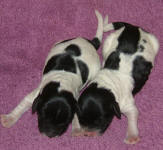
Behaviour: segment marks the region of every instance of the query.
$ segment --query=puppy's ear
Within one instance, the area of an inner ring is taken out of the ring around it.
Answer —
[[[112,108],[113,106],[113,110],[115,114],[118,119],[121,119],[121,114],[119,106],[117,102],[114,102]]]
[[[34,101],[32,105],[32,113],[33,115],[36,111],[37,110],[39,101],[41,101],[41,98],[40,93],[34,100]]]

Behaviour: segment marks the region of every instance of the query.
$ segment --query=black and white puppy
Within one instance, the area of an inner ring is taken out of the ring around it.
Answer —
[[[38,127],[40,132],[50,137],[54,137],[59,136],[65,132],[69,125],[72,121],[76,108],[77,101],[79,94],[79,92],[86,83],[94,78],[97,73],[101,68],[100,61],[99,57],[96,51],[99,47],[102,39],[103,31],[103,20],[101,14],[97,11],[95,11],[98,22],[98,26],[95,38],[92,40],[88,40],[84,38],[75,38],[70,40],[66,40],[56,44],[51,50],[46,60],[45,66],[43,72],[43,76],[40,85],[35,90],[25,97],[15,109],[10,113],[6,115],[1,115],[1,122],[4,127],[11,127],[20,118],[22,114],[26,111],[32,106],[32,113],[37,112],[38,118]],[[73,125],[73,129],[78,128],[78,121],[76,116]]]
[[[138,111],[134,101],[134,95],[140,91],[145,83],[148,79],[149,75],[154,64],[154,60],[159,48],[159,44],[155,36],[145,31],[139,27],[129,24],[121,22],[117,22],[108,24],[108,20],[106,17],[104,25],[104,32],[112,30],[117,30],[108,36],[104,42],[103,49],[103,68],[97,75],[94,80],[90,83],[88,87],[81,95],[78,101],[79,107],[78,114],[79,122],[82,128],[81,131],[81,135],[91,136],[95,136],[103,133],[107,128],[111,122],[114,116],[120,119],[122,113],[126,116],[128,120],[128,124],[127,135],[125,139],[125,143],[130,144],[134,144],[139,141],[139,137],[137,125]]]

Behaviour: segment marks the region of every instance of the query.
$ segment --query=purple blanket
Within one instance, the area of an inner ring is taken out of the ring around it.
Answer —
[[[140,112],[138,126],[139,126],[141,141],[135,145],[127,145],[122,142],[126,133],[127,121],[124,115],[121,120],[115,118],[112,123],[103,136],[94,138],[84,137],[71,137],[71,126],[64,135],[58,138],[54,138],[50,139],[41,135],[38,130],[37,125],[37,120],[36,115],[31,115],[31,110],[26,112],[18,122],[12,127],[8,129],[4,128],[0,125],[0,150],[162,150],[163,148],[163,1],[161,0],[0,0],[0,114],[4,113],[8,113],[20,102],[23,97],[36,88],[40,81],[45,59],[50,49],[55,42],[79,36],[85,37],[92,39],[96,33],[97,22],[94,11],[96,8],[104,16],[108,14],[109,16],[109,22],[116,21],[125,21],[142,27],[146,30],[154,33],[160,42],[160,49],[155,62],[155,68],[153,69],[149,79],[144,87],[139,94],[135,97],[138,108]],[[106,32],[105,36],[109,34]]]

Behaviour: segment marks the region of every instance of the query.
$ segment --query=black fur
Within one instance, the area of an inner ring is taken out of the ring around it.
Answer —
[[[86,64],[83,62],[79,60],[77,62],[81,75],[83,83],[83,84],[87,81],[89,72],[89,70]]]
[[[97,88],[97,84],[96,83],[92,83],[81,95],[78,101],[78,105],[79,109],[77,112],[80,124],[82,125],[80,126],[87,127],[90,131],[94,130],[97,131],[97,130],[101,133],[103,133],[107,128],[115,115],[120,119],[121,117],[120,109],[117,102],[116,103],[115,98],[112,92],[103,88]]]
[[[125,27],[123,31],[120,36],[119,35],[118,42],[119,42],[117,47],[117,51],[122,52],[128,54],[134,54],[136,51],[137,53],[138,43],[140,39],[140,36],[139,27],[126,23],[122,22],[114,22],[113,25],[115,30],[122,28],[120,27]]]
[[[144,38],[143,41],[144,43],[148,43],[147,42]]]
[[[143,52],[145,48],[144,47],[143,45],[139,45],[139,48],[140,52]]]
[[[72,120],[77,106],[76,101],[71,93],[67,91],[58,91],[59,85],[59,83],[57,82],[51,82],[45,86],[43,90],[34,101],[33,105],[32,106],[32,111],[33,113],[37,112],[38,118],[38,124],[39,130],[40,132],[45,134],[49,137],[51,138],[52,137],[58,136],[64,133],[67,129]]]
[[[81,54],[80,48],[76,45],[74,44],[72,44],[68,46],[65,50],[67,53],[73,56],[80,56]]]
[[[105,63],[104,68],[110,69],[114,69],[118,70],[119,68],[120,59],[119,54],[120,56],[119,52],[115,51],[111,53],[108,57]]]
[[[141,56],[137,56],[134,61],[133,63],[133,67],[132,74],[134,81],[134,88],[132,92],[133,94],[134,95],[139,92],[145,83],[148,79],[148,77],[151,71],[152,67],[152,63],[147,61]]]
[[[138,44],[140,37],[140,33],[138,29],[138,27],[132,26],[129,26],[125,27],[125,28],[119,37],[118,40],[119,43],[118,44],[117,51],[129,54],[135,54],[133,53],[137,52]]]
[[[76,73],[76,65],[73,58],[72,57],[72,56],[66,53],[65,54],[61,54],[53,56],[48,62],[45,67],[44,70],[43,74],[45,74],[49,72],[49,71],[56,70],[64,70],[69,72]]]
[[[88,42],[89,42],[93,45],[96,50],[98,50],[100,46],[100,40],[96,37],[92,40],[88,40]]]

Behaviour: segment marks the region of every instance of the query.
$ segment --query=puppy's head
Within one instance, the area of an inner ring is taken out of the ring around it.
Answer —
[[[67,91],[62,91],[58,92],[59,83],[55,82],[51,82],[45,86],[41,94],[39,94],[37,98],[34,101],[32,107],[32,113],[33,113],[37,112],[38,118],[38,123],[39,131],[44,134],[51,138],[52,137],[54,137],[59,136],[65,132],[71,122],[75,112],[76,106],[76,101],[71,93]]]
[[[81,95],[78,101],[78,110],[77,112],[80,124],[83,130],[86,134],[85,135],[89,134],[90,132],[93,136],[95,135],[99,135],[103,133],[107,128],[111,122],[114,116],[115,116],[120,119],[121,117],[120,109],[117,102],[116,103],[115,98],[111,91],[107,90],[103,88],[98,88],[96,83],[92,83],[92,84],[88,86],[88,87]]]

